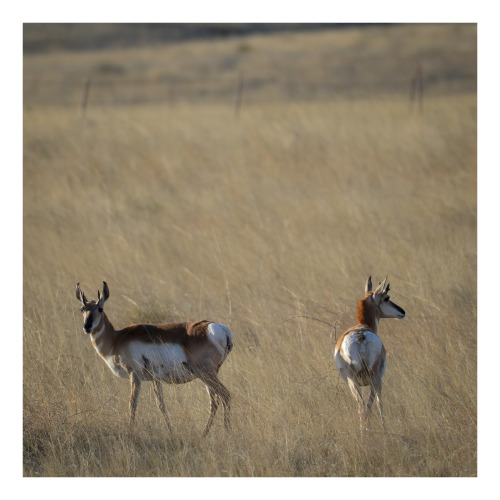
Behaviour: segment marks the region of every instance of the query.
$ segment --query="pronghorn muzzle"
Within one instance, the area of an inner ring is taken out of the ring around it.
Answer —
[[[85,321],[83,329],[86,334],[90,334],[93,330],[93,321],[91,316]]]
[[[396,319],[403,319],[405,316],[405,310],[396,304],[392,303],[396,309],[400,314],[400,316],[397,316]]]

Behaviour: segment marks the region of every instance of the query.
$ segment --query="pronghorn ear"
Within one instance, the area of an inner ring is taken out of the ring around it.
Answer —
[[[101,309],[104,305],[104,303],[109,297],[109,288],[106,282],[104,280],[103,283],[103,292],[102,296],[98,290],[98,305]]]
[[[79,284],[80,283],[77,283],[76,288],[76,298],[84,305],[88,304],[87,303],[87,300],[84,294],[81,290]]]
[[[107,300],[108,300],[110,294],[109,292],[109,288],[106,282],[104,280],[103,282],[103,291],[104,299]]]
[[[372,291],[372,284],[371,277],[370,275],[366,283],[365,288],[365,294],[366,294]]]

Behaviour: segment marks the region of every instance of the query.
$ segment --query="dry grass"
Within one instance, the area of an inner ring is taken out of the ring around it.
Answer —
[[[248,103],[237,121],[230,106],[216,104],[90,108],[86,121],[76,119],[75,109],[55,106],[24,109],[24,476],[476,476],[476,101],[474,93],[426,99],[424,114],[409,113],[406,96],[350,101]],[[95,295],[104,278],[112,291],[106,311],[117,328],[139,321],[212,319],[229,325],[235,336],[235,349],[221,371],[221,378],[233,394],[233,432],[226,436],[219,415],[209,437],[200,438],[208,413],[208,397],[201,382],[164,388],[175,435],[168,435],[147,384],[141,394],[135,431],[127,433],[128,383],[111,375],[84,335],[73,286],[79,281],[88,296]],[[393,299],[407,311],[407,319],[381,322],[380,334],[389,352],[384,394],[388,434],[382,434],[378,418],[372,418],[373,432],[364,437],[359,434],[355,402],[334,371],[332,355],[334,338],[354,322],[356,304],[369,273],[377,280],[389,274]],[[336,324],[335,330],[317,321],[292,317],[306,314]]]

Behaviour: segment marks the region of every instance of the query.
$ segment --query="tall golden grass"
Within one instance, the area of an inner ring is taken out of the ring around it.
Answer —
[[[25,476],[476,476],[476,99],[474,93],[426,98],[424,113],[409,113],[407,95],[335,101],[246,103],[238,121],[230,105],[205,103],[192,104],[91,107],[84,120],[77,118],[74,108],[32,106],[24,109],[24,243],[23,416]],[[200,437],[209,411],[208,397],[201,382],[165,387],[167,407],[175,432],[169,435],[147,384],[140,397],[135,430],[128,432],[128,382],[112,375],[84,335],[74,288],[79,281],[89,298],[95,295],[105,279],[111,288],[105,311],[117,329],[134,322],[208,319],[228,324],[235,336],[235,347],[219,375],[233,395],[233,431],[226,435],[220,414],[208,438]],[[370,273],[377,281],[389,275],[393,300],[407,311],[404,321],[383,320],[378,331],[389,353],[383,391],[388,432],[384,434],[377,416],[372,417],[372,433],[360,434],[355,402],[335,371],[332,354],[336,337],[355,322],[356,302]]]

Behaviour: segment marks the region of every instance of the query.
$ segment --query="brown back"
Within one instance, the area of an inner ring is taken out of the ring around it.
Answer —
[[[206,338],[208,325],[212,322],[205,320],[194,322],[187,322],[169,323],[154,325],[145,324],[131,325],[121,330],[117,331],[117,336],[116,340],[117,344],[133,341],[156,344],[173,343],[187,347],[191,339],[196,339]]]

